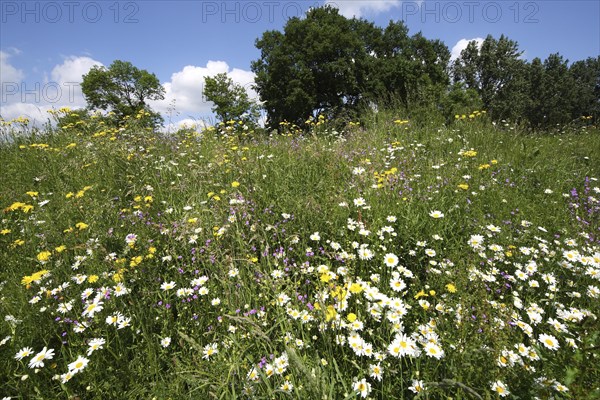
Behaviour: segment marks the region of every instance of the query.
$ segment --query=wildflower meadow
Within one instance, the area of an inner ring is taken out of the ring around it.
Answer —
[[[491,123],[483,111],[460,116],[450,123],[416,123],[390,111],[377,113],[337,131],[322,117],[307,121],[308,132],[282,122],[280,133],[271,133],[233,121],[205,129],[191,128],[161,134],[139,126],[140,114],[112,128],[98,115],[83,120],[66,108],[53,112],[53,118],[70,117],[70,123],[38,130],[25,119],[2,121],[0,153],[0,399],[598,399],[600,391],[600,130],[582,121],[544,132],[530,133],[508,123]]]

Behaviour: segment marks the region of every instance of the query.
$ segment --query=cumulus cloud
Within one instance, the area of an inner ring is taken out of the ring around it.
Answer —
[[[401,0],[326,0],[325,4],[339,9],[340,14],[348,18],[356,17],[357,18],[361,17],[367,14],[372,15],[379,14],[401,6],[402,2]]]
[[[83,80],[83,75],[87,74],[92,67],[97,66],[102,66],[103,64],[89,57],[80,57],[70,56],[72,57],[67,57],[63,63],[54,67],[51,73],[51,77],[53,81],[62,83],[67,82],[81,83]]]
[[[0,101],[1,109],[0,113],[4,119],[12,119],[22,116],[26,116],[31,120],[38,123],[47,121],[48,117],[47,111],[53,108],[69,107],[74,109],[84,107],[86,104],[80,86],[84,75],[95,65],[103,65],[99,62],[88,57],[71,56],[64,59],[63,63],[54,66],[50,73],[50,78],[41,79],[36,82],[30,78],[26,80],[23,72],[18,70],[8,63],[8,54],[0,52],[2,77],[2,95]]]
[[[170,81],[162,84],[165,89],[165,99],[160,101],[151,102],[151,105],[155,110],[164,114],[170,113],[173,107],[177,113],[185,115],[199,115],[203,117],[211,114],[212,103],[203,98],[204,77],[211,77],[221,73],[227,73],[230,78],[236,83],[245,87],[248,93],[251,98],[257,98],[257,95],[251,88],[254,82],[254,75],[252,72],[236,68],[231,69],[225,61],[209,61],[204,67],[187,65],[182,70],[172,74]]]
[[[12,55],[4,51],[0,51],[0,83],[20,82],[25,76],[22,70],[17,69],[9,63],[9,59]]]
[[[103,66],[100,62],[89,57],[70,56],[65,58],[61,64],[55,65],[49,72],[43,72],[42,76],[47,77],[35,82],[30,79],[24,80],[25,74],[11,65],[9,59],[12,55],[5,52],[0,52],[2,82],[10,82],[10,86],[2,87],[3,92],[0,104],[0,115],[8,120],[23,116],[38,123],[46,122],[49,116],[47,110],[68,107],[74,109],[87,106],[80,85],[85,74],[94,66]],[[214,123],[211,109],[213,104],[205,99],[202,94],[205,77],[225,72],[236,83],[245,87],[251,98],[258,99],[258,95],[252,88],[255,75],[250,71],[231,67],[224,61],[208,61],[205,67],[187,65],[181,70],[172,74],[170,81],[163,83],[165,94],[165,100],[150,102],[150,106],[163,115],[168,126],[176,129],[186,124],[190,126],[195,125],[201,128],[207,123]]]
[[[39,124],[43,123],[48,119],[48,115],[47,111],[51,109],[52,107],[48,105],[37,104],[32,102],[33,103],[21,103],[3,104],[0,108],[0,116],[6,120],[11,120],[20,117],[25,117],[35,124]]]
[[[71,108],[78,108],[87,106],[81,89],[81,84],[83,80],[83,76],[89,72],[92,67],[97,66],[102,66],[103,64],[89,57],[78,57],[72,56],[65,59],[63,63],[54,67],[51,72],[51,82],[58,85],[61,89],[61,93],[64,98],[59,101]]]
[[[459,57],[462,51],[466,48],[470,41],[475,41],[480,49],[482,44],[484,40],[485,39],[478,37],[472,39],[468,39],[464,38],[459,40],[453,47],[451,51],[451,59],[449,60],[453,61]]]
[[[187,118],[177,121],[173,122],[165,121],[165,123],[162,130],[165,132],[174,132],[180,129],[192,129],[199,132],[211,125],[213,125],[211,121],[199,119]]]

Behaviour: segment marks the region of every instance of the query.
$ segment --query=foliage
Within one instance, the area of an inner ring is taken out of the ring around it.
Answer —
[[[515,122],[524,121],[533,129],[540,129],[559,126],[584,117],[594,121],[597,117],[600,103],[600,63],[598,58],[591,58],[568,65],[568,61],[559,54],[552,54],[543,62],[537,57],[529,63],[521,58],[522,54],[518,49],[518,44],[502,35],[498,40],[489,35],[480,46],[474,41],[469,43],[452,65],[452,73],[455,84],[459,83],[468,89],[477,91],[485,109],[489,111],[494,120],[511,120]]]
[[[576,95],[574,91],[575,87],[573,78],[569,72],[567,61],[562,58],[559,54],[551,54],[542,64],[539,58],[534,59],[530,65],[530,76],[529,78],[531,91],[530,100],[531,104],[527,107],[526,116],[533,128],[554,126],[571,120],[573,112],[573,100]]]
[[[250,100],[244,87],[234,83],[232,79],[228,77],[226,73],[220,73],[213,77],[206,76],[203,94],[207,100],[214,103],[212,110],[220,121],[225,123],[231,120],[243,121],[256,125],[259,114],[259,108],[254,102]]]
[[[107,68],[103,66],[94,66],[83,78],[81,88],[89,107],[93,110],[99,110],[110,111],[115,114],[117,122],[127,117],[133,118],[141,112],[149,114],[145,120],[148,126],[155,127],[162,123],[162,117],[157,113],[151,110],[146,101],[151,100],[159,100],[164,99],[164,89],[155,75],[145,70],[140,70],[129,62],[116,60]]]
[[[462,52],[459,58],[454,61],[453,68],[454,81],[463,83],[467,89],[474,89],[479,93],[484,108],[489,111],[494,119],[510,119],[515,120],[523,115],[526,98],[525,94],[527,81],[524,75],[524,61],[520,59],[522,53],[518,49],[518,44],[503,35],[497,40],[489,34],[479,48],[475,41],[470,42]]]
[[[486,110],[488,118],[497,123],[515,124],[537,130],[560,128],[566,124],[595,124],[600,116],[600,56],[570,63],[557,53],[550,55],[543,61],[537,57],[530,62],[525,60],[517,42],[503,35],[496,39],[490,34],[479,44],[473,40],[453,62],[447,46],[439,40],[426,38],[421,32],[411,35],[404,22],[391,20],[384,28],[364,19],[346,18],[334,6],[311,8],[304,17],[290,18],[281,31],[266,31],[255,42],[261,56],[250,65],[255,76],[255,87],[267,117],[267,129],[284,132],[291,126],[316,133],[308,122],[322,115],[330,128],[321,131],[339,132],[350,123],[369,117],[371,110],[402,110],[402,114],[419,126],[436,125],[443,121],[451,124],[455,115],[466,115],[472,110]],[[126,117],[137,118],[144,109],[141,122],[152,128],[162,123],[162,118],[148,107],[146,100],[163,99],[164,90],[155,76],[124,61],[115,61],[109,68],[95,67],[84,77],[82,89],[91,109],[110,111],[105,117],[107,123],[117,124]],[[256,128],[260,107],[248,98],[247,92],[224,74],[206,78],[202,96],[215,104],[212,109],[220,123],[239,122],[239,126]]]
[[[365,50],[355,29],[356,24],[338,14],[337,9],[327,7],[311,9],[303,19],[293,17],[285,25],[283,33],[278,31],[266,31],[256,43],[256,47],[261,51],[261,58],[252,63],[252,70],[256,75],[256,86],[268,115],[270,127],[275,128],[285,120],[300,125],[307,115],[315,116],[324,112],[336,114],[344,107],[352,107],[356,105],[360,92],[358,77],[360,66],[366,57]]]
[[[561,135],[520,131],[511,124],[491,124],[486,113],[472,110],[449,125],[416,124],[399,109],[365,115],[361,125],[348,124],[349,131],[331,134],[326,116],[305,119],[315,135],[304,134],[296,125],[285,124],[286,135],[243,136],[238,122],[198,131],[187,129],[168,135],[148,135],[138,114],[111,128],[101,116],[58,110],[53,117],[66,122],[59,130],[36,136],[21,135],[26,121],[3,122],[13,142],[0,144],[0,260],[0,393],[2,397],[95,399],[120,398],[228,399],[245,398],[458,398],[599,398],[600,238],[600,136],[597,128],[565,126]]]
[[[596,121],[600,120],[600,55],[595,58],[590,57],[585,60],[577,61],[571,64],[569,71],[574,81],[572,104],[572,114],[571,118],[574,120],[586,116],[592,117]]]
[[[438,40],[430,42],[419,33],[409,38],[407,29],[403,22],[391,22],[385,29],[377,28],[373,23],[360,19],[348,19],[340,15],[335,8],[326,7],[313,9],[303,19],[291,18],[282,31],[266,31],[256,43],[262,57],[252,63],[252,69],[256,74],[256,87],[267,112],[271,128],[277,128],[281,122],[286,121],[300,125],[307,115],[327,114],[328,118],[335,119],[341,116],[347,120],[355,119],[361,111],[371,104],[385,107],[398,102],[407,108],[427,103],[432,104],[442,96],[449,81],[446,69],[450,54],[446,46]]]

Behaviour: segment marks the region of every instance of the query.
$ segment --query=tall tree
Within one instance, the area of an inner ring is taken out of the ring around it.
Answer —
[[[569,71],[568,64],[568,60],[565,60],[557,53],[548,56],[544,63],[545,78],[543,83],[544,93],[544,110],[546,118],[546,125],[551,125],[562,124],[570,122],[574,104],[575,95],[573,78]]]
[[[159,100],[164,99],[164,89],[155,75],[145,70],[140,70],[129,62],[116,60],[108,68],[104,67],[94,66],[87,74],[83,76],[82,91],[88,104],[89,108],[105,110],[114,112],[119,120],[127,116],[135,116],[142,110],[149,112],[152,116],[147,119],[149,125],[158,126],[162,121],[162,117],[157,113],[151,110],[146,101],[151,100]]]
[[[360,81],[365,78],[363,74],[367,56],[364,44],[358,29],[368,23],[349,20],[339,14],[337,9],[330,7],[322,7],[310,10],[303,19],[295,17],[288,20],[283,32],[267,31],[256,41],[256,46],[261,52],[261,57],[252,63],[252,70],[256,75],[256,86],[268,115],[269,126],[276,128],[283,119],[300,125],[308,116],[324,113],[336,116],[356,106],[361,98]]]
[[[519,58],[523,53],[519,51],[517,42],[510,40],[503,35],[497,40],[489,34],[479,48],[476,42],[471,42],[461,53],[460,57],[456,59],[452,67],[452,71],[455,82],[462,82],[467,88],[474,89],[479,93],[484,106],[495,119],[507,118],[516,119],[520,117],[524,111],[527,95],[526,62]]]
[[[256,123],[259,115],[258,106],[249,97],[244,87],[238,84],[234,83],[232,79],[228,77],[226,73],[220,73],[212,77],[205,77],[205,83],[203,93],[206,99],[214,104],[212,110],[221,122],[226,122],[230,120],[238,120],[254,124]]]
[[[542,60],[536,56],[528,66],[528,73],[529,89],[528,100],[524,116],[528,121],[530,126],[535,129],[542,126],[546,123],[545,114],[546,113],[544,101],[546,76],[544,66]]]
[[[572,118],[575,119],[584,116],[592,116],[597,122],[600,118],[600,56],[594,58],[592,57],[573,63],[569,70],[574,82],[574,87],[573,89],[576,94],[573,100]]]
[[[419,33],[410,38],[406,25],[400,21],[391,21],[385,29],[375,27],[373,23],[360,19],[348,19],[340,15],[335,8],[323,7],[310,10],[304,19],[296,18],[290,19],[282,32],[274,31],[265,32],[255,45],[261,50],[261,58],[252,64],[252,69],[256,74],[256,86],[268,114],[270,124],[273,128],[284,119],[297,123],[304,121],[307,116],[325,112],[333,117],[355,113],[362,107],[372,103],[377,105],[390,103],[408,108],[416,104],[438,98],[448,85],[447,63],[450,56],[449,49],[440,41],[427,40]]]
[[[525,115],[533,129],[565,124],[571,122],[577,106],[578,98],[585,94],[583,90],[581,94],[576,87],[576,82],[568,66],[568,61],[558,54],[551,54],[543,63],[539,58],[535,58],[528,67],[529,93],[529,102]]]
[[[411,53],[412,68],[410,76],[413,76],[409,93],[409,101],[416,105],[423,104],[433,104],[439,102],[442,94],[446,91],[449,83],[449,77],[447,67],[450,57],[450,52],[445,44],[439,40],[431,40],[427,39],[419,32],[411,37]]]

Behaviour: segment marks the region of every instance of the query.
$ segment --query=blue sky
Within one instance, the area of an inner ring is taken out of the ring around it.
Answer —
[[[249,64],[260,55],[253,42],[266,30],[281,30],[289,17],[300,16],[311,7],[333,2],[346,17],[359,16],[383,26],[391,19],[405,21],[412,35],[420,30],[429,39],[441,39],[456,54],[469,40],[504,34],[516,41],[527,59],[544,58],[557,51],[571,62],[600,54],[600,2],[596,0],[486,1],[409,1],[387,0],[206,1],[188,0],[104,1],[17,1],[1,0],[0,5],[0,115],[8,120],[24,114],[38,121],[46,121],[46,110],[66,106],[74,108],[86,106],[78,86],[82,76],[94,65],[108,65],[116,59],[124,60],[156,74],[165,87],[168,96],[165,100],[154,104],[154,108],[164,113],[171,122],[189,122],[210,117],[211,104],[201,99],[203,76],[226,72],[238,83],[249,86],[253,78]],[[176,111],[168,114],[173,105]]]

